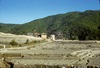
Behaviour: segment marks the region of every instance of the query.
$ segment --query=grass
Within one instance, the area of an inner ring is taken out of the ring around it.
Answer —
[[[0,48],[5,48],[2,46],[0,46]]]
[[[23,44],[27,45],[36,44],[42,43],[47,41],[44,40],[36,40],[29,42],[27,39],[26,42]]]
[[[43,43],[47,41],[43,40],[35,40],[30,42],[29,40],[25,40],[27,41],[23,44],[18,44],[17,42],[13,41],[10,43],[12,47],[21,47],[33,45]]]

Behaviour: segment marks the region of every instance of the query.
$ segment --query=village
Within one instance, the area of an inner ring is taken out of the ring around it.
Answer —
[[[54,40],[58,40],[56,39],[63,40],[64,39],[63,34],[60,30],[56,35],[54,34],[49,34],[48,36],[48,34],[44,32],[42,33],[36,32],[36,30],[34,30],[33,33],[27,33],[27,36],[39,37],[45,40],[47,39]]]
[[[79,1],[73,0],[0,0],[0,68],[100,68],[100,0],[77,0]]]

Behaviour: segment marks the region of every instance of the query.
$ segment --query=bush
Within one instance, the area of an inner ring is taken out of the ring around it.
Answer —
[[[33,43],[38,43],[40,41],[34,40]]]
[[[23,45],[19,44],[19,48],[20,47]]]
[[[9,43],[12,45],[18,45],[18,43],[14,40],[13,40]]]

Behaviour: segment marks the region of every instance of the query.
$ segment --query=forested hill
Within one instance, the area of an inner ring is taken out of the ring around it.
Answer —
[[[11,33],[13,28],[16,28],[14,27],[19,26],[19,24],[8,24],[0,23],[0,32],[9,33]]]
[[[35,20],[24,24],[12,27],[8,32],[14,33],[17,34],[24,34],[35,31],[40,33],[44,32],[48,34],[48,35],[53,34],[58,35],[58,33],[61,33],[65,39],[78,39],[82,40],[87,39],[100,39],[100,10],[86,10],[88,11],[80,12],[70,12],[63,14],[59,14],[51,16],[50,16],[40,19]],[[7,28],[9,27],[5,27],[3,28]],[[0,29],[1,31],[1,27]]]

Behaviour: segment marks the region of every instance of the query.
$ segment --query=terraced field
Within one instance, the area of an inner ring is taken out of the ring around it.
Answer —
[[[8,43],[12,41],[13,40],[14,40],[20,44],[25,43],[27,39],[28,41],[29,39],[29,42],[36,40],[43,40],[40,38],[36,38],[32,36],[21,35],[17,35],[6,33],[4,33],[0,32],[0,43]]]
[[[67,67],[74,68],[89,68],[93,67],[98,68],[100,67],[100,45],[99,41],[86,41],[70,40],[56,40],[54,41],[47,41],[42,43],[32,44],[27,44],[27,46],[18,47],[6,48],[7,47],[3,48],[0,48],[0,64],[1,68],[7,68],[5,67],[10,68],[69,68]],[[2,43],[1,45],[3,45]]]
[[[36,38],[31,36],[17,35],[8,34],[0,33],[0,67],[3,68],[94,68],[92,67],[96,68],[100,68],[100,41],[86,41],[70,40],[57,40],[53,41],[47,40],[47,41],[35,44],[31,43],[32,44],[28,43],[30,44],[25,44],[25,46],[13,47],[7,47],[9,42],[11,42],[13,39],[17,41],[18,44],[20,44],[24,45],[25,41],[28,39],[30,42],[36,40],[41,40],[39,41],[43,40],[40,38]]]

